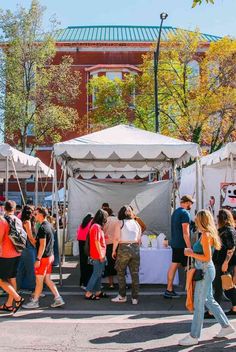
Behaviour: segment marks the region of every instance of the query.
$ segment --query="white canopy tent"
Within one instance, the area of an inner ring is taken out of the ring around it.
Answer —
[[[147,176],[151,171],[169,169],[172,165],[180,166],[184,163],[199,156],[199,148],[196,143],[186,142],[165,136],[158,133],[153,133],[148,131],[125,125],[119,125],[114,127],[105,129],[101,131],[92,133],[87,135],[54,145],[54,153],[57,160],[61,165],[64,162],[70,175],[76,177],[80,175],[85,178],[90,178],[94,176],[101,178],[108,175],[116,177],[123,175],[126,176],[139,175],[143,177]]]
[[[56,171],[56,160],[61,164],[64,171],[64,187],[66,190],[66,185],[67,173],[74,178],[81,176],[87,180],[94,176],[98,178],[104,178],[108,176],[112,178],[116,178],[123,175],[127,178],[132,178],[137,175],[141,177],[147,176],[152,172],[157,171],[161,172],[172,169],[172,174],[173,184],[175,184],[175,169],[190,160],[198,158],[200,154],[200,149],[198,145],[194,143],[179,140],[162,135],[158,133],[154,133],[126,125],[119,125],[101,131],[92,133],[87,135],[54,145],[54,171]],[[68,201],[70,205],[70,199]]]
[[[38,158],[28,155],[17,150],[9,145],[5,143],[0,143],[0,177],[5,180],[5,198],[8,199],[8,181],[10,176],[13,175],[17,180],[19,185],[19,178],[29,178],[32,174],[35,175],[35,203],[38,204],[38,179],[41,177],[53,177],[54,171],[47,166]],[[19,186],[21,191],[20,184]]]
[[[236,180],[236,142],[232,142],[227,144],[219,150],[200,159],[201,170],[202,175],[200,185],[201,200],[200,204],[202,208],[208,208],[210,198],[212,195],[215,199],[215,212],[217,213],[219,209],[220,205],[220,183],[234,183]],[[179,191],[180,195],[187,193],[195,195],[196,191],[196,163],[186,168],[182,169],[181,181]]]

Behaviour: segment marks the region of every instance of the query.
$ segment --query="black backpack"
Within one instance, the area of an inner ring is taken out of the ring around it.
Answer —
[[[12,218],[9,216],[5,215],[4,217],[7,222],[8,222],[10,229],[9,233],[9,237],[15,247],[16,251],[20,253],[26,248],[27,236],[26,232],[24,231],[23,226],[19,226],[21,225],[15,220],[17,220],[16,218]]]

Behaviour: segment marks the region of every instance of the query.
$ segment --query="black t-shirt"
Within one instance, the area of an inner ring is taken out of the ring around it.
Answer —
[[[220,250],[215,250],[214,254],[213,255],[213,260],[214,264],[221,265],[224,263],[227,253],[227,251],[231,249],[236,246],[236,230],[232,227],[226,226],[219,229],[219,234],[222,244],[222,246]],[[235,265],[236,263],[236,251],[234,251],[234,253],[230,260],[229,265],[230,266]]]
[[[54,254],[53,253],[54,234],[54,230],[50,223],[48,221],[44,221],[39,228],[38,231],[36,239],[36,243],[37,253],[39,248],[40,243],[40,239],[42,239],[46,238],[46,245],[45,250],[42,257],[44,258],[49,257]]]

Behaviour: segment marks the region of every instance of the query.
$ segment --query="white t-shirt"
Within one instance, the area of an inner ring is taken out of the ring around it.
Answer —
[[[127,220],[120,221],[121,225],[121,229],[120,242],[139,242],[139,241],[141,237],[141,228],[139,224],[133,219],[125,219]]]

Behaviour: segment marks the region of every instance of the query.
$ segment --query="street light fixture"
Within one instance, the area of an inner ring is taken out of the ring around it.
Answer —
[[[160,43],[161,35],[163,22],[168,16],[168,14],[163,12],[163,13],[160,14],[161,24],[160,22],[159,32],[156,49],[154,52],[154,83],[155,103],[155,128],[156,132],[159,132],[160,127],[159,120],[159,111],[158,92],[158,67],[159,61]]]

